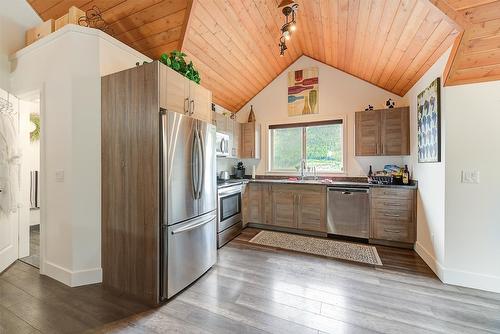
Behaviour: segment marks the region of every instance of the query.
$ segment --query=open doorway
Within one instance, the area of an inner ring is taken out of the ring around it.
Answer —
[[[21,171],[20,182],[20,192],[23,204],[19,216],[19,256],[20,260],[35,267],[40,268],[40,175],[40,137],[41,133],[40,106],[40,95],[38,91],[33,93],[25,94],[20,98],[19,109],[19,128],[20,144],[22,151]]]

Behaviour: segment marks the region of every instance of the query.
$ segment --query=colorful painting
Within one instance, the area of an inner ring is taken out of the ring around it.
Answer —
[[[316,67],[306,69],[288,72],[288,116],[294,116],[312,114],[317,114],[319,110],[318,68]]]
[[[417,96],[417,116],[418,152],[418,161],[423,163],[428,162],[441,162],[441,142],[440,109],[440,78],[437,78],[423,91]]]

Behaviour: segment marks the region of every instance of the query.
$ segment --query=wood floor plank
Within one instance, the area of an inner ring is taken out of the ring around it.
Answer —
[[[298,334],[346,333],[500,333],[500,294],[443,284],[438,279],[414,251],[380,246],[376,247],[384,265],[374,266],[255,245],[247,242],[260,231],[246,228],[240,236],[219,250],[217,264],[195,283],[163,306],[153,309],[105,290],[100,284],[71,288],[42,275],[32,266],[17,262],[0,275],[0,333],[126,333],[135,334],[186,333],[190,334],[263,333]]]

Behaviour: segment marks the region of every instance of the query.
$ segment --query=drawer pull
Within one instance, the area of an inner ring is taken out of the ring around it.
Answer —
[[[401,233],[401,231],[399,230],[397,230],[385,228],[384,229],[385,232],[394,233]]]
[[[400,215],[398,214],[393,214],[385,213],[384,216],[391,217],[400,217]]]
[[[386,202],[382,203],[387,206],[402,206],[402,204],[398,203]]]

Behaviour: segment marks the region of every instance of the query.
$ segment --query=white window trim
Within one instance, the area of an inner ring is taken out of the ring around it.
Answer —
[[[348,141],[348,131],[347,120],[345,116],[343,117],[339,117],[332,119],[314,120],[309,123],[314,123],[320,121],[337,121],[335,120],[342,121],[342,148],[343,166],[342,171],[337,172],[317,173],[317,176],[323,177],[340,176],[346,176],[347,174],[348,157],[347,153]],[[273,170],[272,168],[273,146],[272,129],[269,129],[271,125],[267,125],[267,139],[268,149],[267,166],[266,175],[287,176],[291,176],[300,175],[300,171],[296,171],[295,169],[285,170]],[[301,153],[303,153],[304,148],[302,147]],[[298,123],[305,123],[303,122],[295,122]]]

